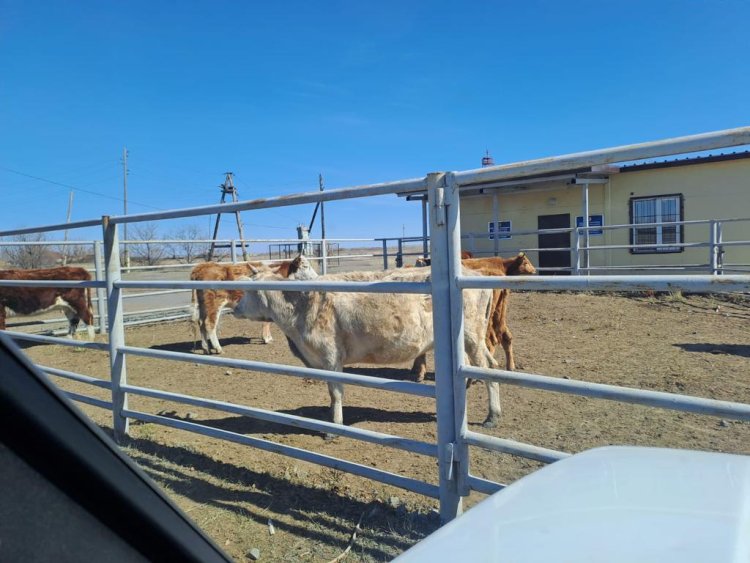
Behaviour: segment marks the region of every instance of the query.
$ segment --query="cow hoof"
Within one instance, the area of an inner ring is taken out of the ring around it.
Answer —
[[[329,433],[325,433],[327,434],[324,434],[324,440],[327,442],[331,442],[335,440],[336,437],[337,439],[337,435]]]
[[[481,425],[485,428],[491,429],[497,427],[497,423],[496,419],[489,418]]]
[[[423,374],[419,375],[415,378],[415,381],[419,383],[423,383],[425,379],[425,375]]]
[[[264,338],[263,341],[264,344],[270,344],[273,340],[273,338],[271,337],[268,338]]]

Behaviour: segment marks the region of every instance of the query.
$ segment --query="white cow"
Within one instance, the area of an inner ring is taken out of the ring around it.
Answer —
[[[256,320],[265,319],[274,321],[288,338],[293,351],[309,367],[343,372],[344,366],[361,363],[388,365],[411,361],[433,348],[432,300],[430,295],[412,294],[385,294],[330,292],[289,292],[254,290],[246,292],[235,310],[235,316]],[[469,290],[464,292],[465,328],[465,351],[470,364],[479,367],[498,367],[497,363],[487,348],[485,340],[492,301],[492,290]],[[359,272],[318,276],[320,281],[430,281],[430,272],[423,269],[411,269],[392,272]],[[494,428],[500,417],[499,385],[488,381],[489,411],[485,426]],[[335,423],[343,424],[342,402],[343,384],[328,382],[331,401],[332,418]],[[283,280],[280,276],[266,271],[256,270],[250,279],[261,281]],[[481,275],[471,270],[464,269],[464,276]]]

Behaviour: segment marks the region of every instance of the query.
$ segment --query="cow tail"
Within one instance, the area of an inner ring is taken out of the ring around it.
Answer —
[[[93,305],[91,293],[93,289],[89,287],[85,288],[86,292],[86,304],[89,317],[88,316],[89,322],[87,322],[87,331],[89,339],[93,340],[95,336],[95,332],[94,323],[95,321]],[[102,309],[100,306],[100,313]]]
[[[193,348],[196,349],[198,340],[199,330],[200,313],[199,308],[197,297],[197,290],[193,289],[191,293],[191,299],[192,313],[190,326],[193,340]]]
[[[199,313],[197,299],[197,290],[193,289],[191,293],[192,323],[198,323],[199,319]]]

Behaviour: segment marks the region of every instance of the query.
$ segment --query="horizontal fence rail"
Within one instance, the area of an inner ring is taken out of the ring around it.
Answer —
[[[468,444],[482,447],[491,450],[523,457],[547,463],[555,462],[570,456],[571,454],[550,449],[534,446],[511,440],[493,437],[467,430],[463,437],[464,441]]]
[[[153,212],[141,214],[118,216],[113,216],[108,219],[113,223],[118,224],[209,215],[220,213],[229,213],[259,209],[265,209],[313,203],[335,201],[368,197],[382,195],[409,193],[423,191],[426,186],[424,178],[345,188],[303,193],[285,196],[258,199],[235,203],[228,203],[162,212]]]
[[[346,426],[289,414],[238,405],[226,402],[208,399],[204,399],[176,393],[129,385],[123,385],[122,390],[129,393],[227,412],[282,425],[338,435],[398,449],[431,457],[437,457],[437,445],[413,440],[360,428]]]
[[[102,351],[109,351],[108,344],[103,343],[56,337],[24,333],[15,331],[5,331],[3,332],[14,339],[40,343],[73,347]]]
[[[111,390],[111,382],[106,380],[101,379],[51,367],[39,365],[39,368],[46,373],[78,382],[106,389]]]
[[[56,288],[102,288],[107,286],[103,281],[81,281],[59,280],[14,280],[0,279],[0,287],[16,287],[43,288],[47,287]]]
[[[231,368],[255,371],[273,374],[307,378],[323,381],[357,385],[365,387],[430,398],[435,398],[435,390],[433,386],[417,383],[356,374],[352,374],[318,369],[269,363],[251,360],[244,360],[229,358],[223,358],[160,350],[154,350],[127,346],[123,346],[118,349],[125,354],[151,358],[172,360]]]
[[[611,385],[525,373],[516,371],[496,370],[464,366],[458,371],[461,377],[499,382],[529,388],[560,392],[581,396],[610,400],[666,409],[728,418],[746,421],[750,421],[750,405],[745,404],[663,392],[623,387]]]
[[[750,275],[737,275],[715,276],[710,275],[672,276],[645,276],[571,276],[551,278],[544,278],[537,276],[515,276],[501,277],[495,276],[475,277],[461,276],[457,277],[457,286],[461,289],[486,289],[503,288],[517,290],[548,291],[566,291],[570,290],[587,291],[622,292],[663,291],[680,291],[702,293],[729,293],[750,291]]]
[[[216,282],[202,282],[194,281],[176,282],[136,281],[117,281],[116,287],[123,289],[157,288],[180,289],[219,289],[253,291],[294,291],[299,292],[318,291],[370,293],[397,293],[426,294],[430,293],[431,285],[427,282],[398,282],[384,281],[362,282],[332,281],[242,281]]]
[[[10,230],[0,231],[0,237],[50,232],[59,231],[65,231],[71,229],[94,227],[101,227],[101,218],[85,220],[74,222],[66,223]]]

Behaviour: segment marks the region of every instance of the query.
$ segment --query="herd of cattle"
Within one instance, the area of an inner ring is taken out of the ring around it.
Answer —
[[[362,363],[384,365],[413,362],[412,372],[417,381],[423,382],[426,370],[426,353],[433,348],[432,301],[430,295],[394,293],[383,294],[340,292],[291,292],[256,290],[252,291],[209,289],[193,291],[193,319],[200,331],[202,351],[206,354],[223,352],[218,337],[219,318],[226,307],[238,317],[264,322],[262,338],[265,343],[271,342],[270,323],[276,323],[286,337],[291,351],[308,367],[341,372],[345,366]],[[255,262],[225,265],[210,262],[196,265],[189,278],[196,281],[226,281],[241,280],[274,281],[287,279],[333,281],[391,281],[424,282],[430,280],[431,270],[417,267],[385,271],[351,272],[319,276],[304,255],[293,260],[271,265]],[[499,343],[505,350],[507,370],[515,369],[511,333],[507,325],[508,290],[464,290],[465,334],[464,342],[467,362],[473,366],[497,368],[494,352]],[[16,314],[29,315],[62,308],[69,322],[69,336],[74,337],[80,320],[85,323],[92,339],[94,321],[90,288],[27,287],[0,287],[0,330],[5,330],[6,309]],[[474,258],[468,253],[462,253],[463,276],[531,275],[537,272],[524,252],[513,258]],[[0,270],[0,280],[91,280],[90,272],[76,266],[30,270]],[[484,425],[491,428],[497,424],[500,414],[499,384],[488,381],[489,411]],[[329,382],[332,418],[335,423],[343,424],[343,383]],[[429,266],[429,259],[419,259],[417,266]]]

